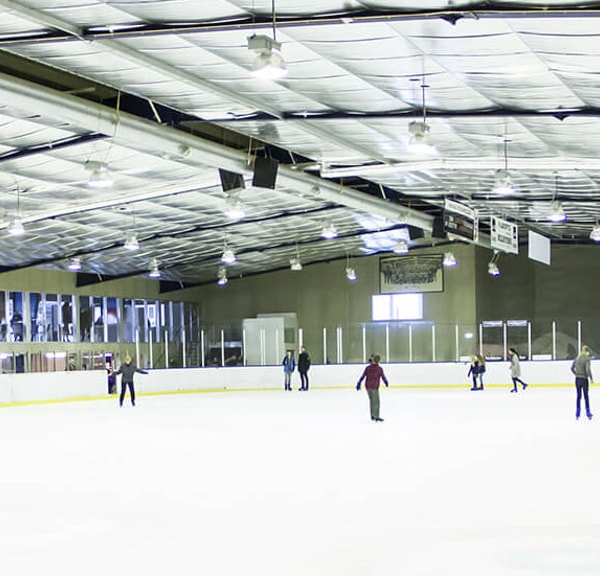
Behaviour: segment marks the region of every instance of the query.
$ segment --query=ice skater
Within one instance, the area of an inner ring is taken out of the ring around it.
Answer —
[[[513,387],[510,391],[516,393],[518,390],[517,385],[519,382],[522,386],[522,389],[525,390],[528,385],[520,378],[521,374],[520,363],[520,356],[515,348],[510,348],[508,352],[509,359],[510,363],[510,370]]]
[[[292,350],[287,350],[286,355],[283,359],[282,363],[284,371],[284,389],[287,391],[291,391],[291,376],[294,371],[295,367],[295,362]]]
[[[478,354],[471,356],[471,363],[468,374],[472,379],[473,384],[471,390],[473,391],[482,390],[484,389],[483,382],[483,374],[486,370],[485,365],[485,360],[482,355]],[[480,384],[478,387],[478,378]]]
[[[582,393],[584,398],[587,418],[591,420],[593,416],[590,410],[589,395],[589,383],[593,381],[591,369],[591,349],[587,346],[583,346],[580,353],[573,362],[570,369],[575,376],[575,382],[577,395],[576,400],[576,419],[580,419],[581,407],[581,401]]]
[[[306,351],[305,347],[301,345],[300,352],[298,359],[298,371],[300,375],[301,382],[301,386],[298,391],[308,391],[309,385],[308,372],[310,368],[311,360],[309,355]]]
[[[124,362],[114,374],[115,378],[118,374],[122,374],[121,385],[121,389],[119,401],[119,405],[122,406],[126,391],[126,388],[129,388],[130,397],[132,406],[135,406],[134,374],[137,372],[143,374],[148,374],[148,372],[139,368],[134,364],[132,362],[132,358],[126,354]]]
[[[364,370],[356,386],[356,390],[360,390],[362,381],[366,379],[365,386],[368,395],[370,408],[371,421],[382,422],[383,420],[380,416],[380,403],[379,392],[380,380],[384,381],[386,388],[389,384],[381,366],[379,365],[380,359],[380,355],[374,355]]]

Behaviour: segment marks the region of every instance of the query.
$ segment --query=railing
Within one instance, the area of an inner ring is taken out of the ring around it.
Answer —
[[[131,355],[139,366],[150,368],[182,367],[279,365],[287,349],[292,349],[297,356],[300,345],[305,345],[313,364],[334,364],[365,363],[373,353],[380,354],[383,363],[442,362],[455,362],[468,360],[472,354],[481,353],[489,360],[506,360],[509,347],[516,348],[523,359],[558,360],[573,358],[585,343],[595,350],[600,350],[600,332],[597,327],[579,320],[531,322],[524,320],[483,321],[480,325],[438,324],[423,322],[380,322],[295,329],[293,342],[284,342],[284,333],[262,330],[250,338],[242,328],[230,325],[205,327],[194,331],[193,339],[183,330],[175,334],[161,334],[161,342],[141,342],[136,335],[135,342],[113,343],[42,343],[28,342],[0,343],[0,359],[3,372],[38,372],[87,369],[106,369],[107,360],[119,365],[126,353]]]

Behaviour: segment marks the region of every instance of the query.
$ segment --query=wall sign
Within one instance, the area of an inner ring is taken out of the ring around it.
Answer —
[[[380,258],[380,293],[409,293],[432,292],[442,292],[444,288],[443,283],[443,275],[442,254],[436,255],[408,256],[399,256]]]

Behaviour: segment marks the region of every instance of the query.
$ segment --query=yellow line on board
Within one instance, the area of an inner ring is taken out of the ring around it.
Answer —
[[[164,396],[171,395],[234,392],[251,392],[282,391],[281,386],[265,388],[214,388],[145,392],[136,392],[136,397]],[[0,402],[0,408],[23,406],[43,405],[69,403],[104,400],[118,400],[118,394],[108,395],[100,395],[102,396],[76,397],[58,399],[32,400],[25,401]],[[396,389],[416,390],[425,389],[462,389],[469,390],[468,385],[460,384],[428,384],[408,385],[390,385],[389,388]],[[537,383],[529,386],[533,388],[560,388],[573,387],[573,384]],[[316,386],[311,390],[341,390],[356,389],[352,386]],[[494,389],[509,388],[511,384],[485,384],[485,389]],[[600,386],[592,382],[591,386]]]

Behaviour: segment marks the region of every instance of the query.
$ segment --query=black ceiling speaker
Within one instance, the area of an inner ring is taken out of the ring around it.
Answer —
[[[223,191],[228,192],[232,190],[241,189],[245,187],[244,179],[242,174],[231,172],[224,169],[219,168],[219,174]]]
[[[446,239],[446,233],[444,220],[444,216],[436,216],[433,221],[432,230],[431,234],[432,238]]]
[[[420,228],[410,225],[407,226],[408,229],[410,240],[414,240],[422,238],[424,238],[424,231]]]
[[[252,185],[256,187],[274,189],[275,185],[278,167],[278,161],[273,159],[261,157],[256,157],[255,160],[253,181]]]

